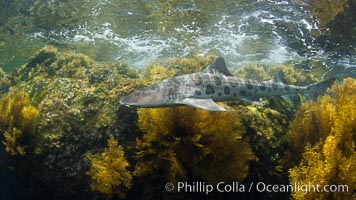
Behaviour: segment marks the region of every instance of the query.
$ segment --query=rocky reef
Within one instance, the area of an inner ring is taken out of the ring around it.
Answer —
[[[261,106],[237,101],[224,103],[229,112],[211,112],[185,106],[166,108],[138,108],[120,106],[118,102],[120,97],[136,89],[176,75],[200,71],[213,60],[215,56],[181,58],[150,65],[139,72],[122,63],[98,64],[86,56],[48,46],[29,59],[27,63],[15,70],[10,74],[0,73],[1,88],[0,109],[0,134],[4,151],[0,161],[15,175],[17,199],[143,199],[161,198],[190,199],[207,197],[205,193],[179,193],[175,190],[168,192],[163,189],[166,183],[203,181],[207,184],[228,183],[235,181],[245,184],[253,182],[263,182],[267,184],[285,184],[296,181],[305,182],[310,180],[305,174],[316,173],[314,182],[327,183],[331,179],[355,189],[355,181],[345,175],[353,173],[355,157],[354,146],[355,139],[354,112],[355,80],[347,78],[343,85],[334,86],[330,92],[316,101],[304,102],[303,97],[298,94],[292,101],[277,97],[266,98]],[[247,66],[234,73],[242,77],[269,80],[279,71],[284,71],[289,82],[299,85],[304,85],[316,81],[318,76],[305,73],[291,66],[279,66],[268,68],[257,66]],[[289,198],[290,193],[267,193],[254,190],[249,193],[211,193],[208,198],[221,199],[228,197],[245,199],[258,198],[274,199],[279,198]],[[294,198],[302,198],[299,193],[293,193]],[[350,193],[345,193],[343,197],[348,198]]]
[[[8,90],[10,86],[10,80],[9,80],[7,75],[0,67],[0,94],[1,94],[8,91]]]
[[[326,0],[317,0],[313,1],[307,0],[292,0],[292,2],[305,8],[310,11],[313,16],[318,19],[318,23],[322,31],[328,32],[327,38],[329,39],[324,42],[328,50],[337,49],[341,52],[351,55],[356,52],[355,51],[354,47],[351,45],[355,39],[355,20],[356,22],[354,11],[355,5],[356,7],[355,1],[351,0],[330,1]],[[325,37],[322,37],[318,40],[325,41]]]
[[[2,133],[5,137],[3,142],[9,150],[12,138],[29,144],[25,147],[33,151],[26,151],[26,155],[22,159],[15,156],[8,156],[7,161],[14,170],[21,188],[27,190],[19,193],[20,198],[45,198],[60,199],[79,195],[81,199],[86,194],[85,190],[89,190],[86,173],[88,165],[84,155],[89,151],[93,152],[102,150],[108,139],[112,137],[126,137],[121,135],[122,131],[128,131],[132,125],[124,122],[125,115],[119,120],[119,109],[118,100],[121,95],[141,86],[141,80],[135,79],[139,74],[123,64],[98,65],[86,56],[69,52],[59,52],[56,48],[49,46],[40,51],[30,59],[28,63],[18,68],[8,76],[11,86],[9,94],[2,97],[2,109],[1,116]],[[29,135],[34,135],[37,137],[23,138],[19,131],[23,129],[21,118],[32,120],[33,129]],[[15,105],[18,113],[14,118],[14,129],[6,124],[8,109],[9,105]],[[19,98],[26,102],[20,107],[15,104],[9,104],[7,99],[18,102]],[[35,107],[38,113],[35,118],[28,116]],[[23,155],[21,145],[17,145],[15,152]],[[129,128],[124,130],[121,125]],[[12,142],[13,146],[17,144]]]

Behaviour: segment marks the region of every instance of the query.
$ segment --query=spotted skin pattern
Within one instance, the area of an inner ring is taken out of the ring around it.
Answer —
[[[277,81],[260,81],[249,79],[244,79],[232,76],[226,67],[223,58],[217,58],[214,62],[201,72],[183,75],[164,80],[160,82],[138,90],[120,99],[120,104],[129,106],[132,105],[142,107],[162,107],[179,105],[184,104],[204,109],[216,111],[225,111],[213,102],[221,101],[241,100],[250,101],[255,101],[262,97],[280,95],[286,95],[299,93],[324,92],[336,80],[333,78],[305,86],[288,85]]]
[[[182,80],[187,80],[182,83],[183,87],[189,88],[193,86],[199,86],[199,88],[204,88],[199,90],[199,92],[195,91],[186,97],[193,98],[210,98],[216,101],[243,100],[254,99],[267,96],[293,94],[308,89],[304,86],[287,85],[282,83],[269,81],[256,81],[256,80],[237,78],[239,77],[226,76],[223,74],[218,74],[196,73],[189,76],[195,78],[190,80],[183,77],[187,75],[181,75]]]

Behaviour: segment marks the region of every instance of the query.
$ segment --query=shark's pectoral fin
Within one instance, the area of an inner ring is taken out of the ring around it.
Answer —
[[[259,100],[262,100],[258,97],[252,96],[248,97],[240,98],[243,100],[256,105],[260,105],[260,106],[264,104]]]
[[[212,99],[204,99],[188,98],[184,98],[179,101],[179,103],[195,107],[202,109],[213,111],[226,111],[226,109],[221,106],[217,105]]]

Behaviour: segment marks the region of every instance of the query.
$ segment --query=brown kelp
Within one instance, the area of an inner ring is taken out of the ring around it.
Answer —
[[[5,145],[5,150],[11,155],[25,155],[31,140],[36,139],[35,131],[35,127],[37,118],[39,113],[38,109],[31,104],[28,94],[24,92],[20,91],[13,91],[3,96],[0,100],[0,133],[4,135],[4,140],[1,142]]]
[[[138,113],[139,117],[139,127],[144,134],[142,139],[137,139],[137,151],[136,156],[137,162],[135,168],[134,175],[140,177],[156,182],[155,186],[146,184],[147,187],[156,187],[165,182],[169,181],[175,183],[178,181],[197,180],[203,180],[208,183],[215,184],[220,181],[230,182],[229,181],[243,180],[248,173],[248,162],[254,159],[254,156],[249,145],[244,137],[244,130],[237,112],[235,111],[221,113],[206,111],[184,106],[180,107],[155,109],[139,109]],[[153,188],[158,190],[161,188]]]
[[[166,78],[170,78],[174,76],[185,74],[189,73],[198,72],[202,70],[213,61],[216,56],[210,55],[211,56],[204,57],[196,56],[185,58],[179,58],[164,62],[146,66],[143,73],[144,74],[144,78],[146,81],[146,85],[152,84],[160,81]]]
[[[290,84],[301,85],[305,85],[320,81],[322,80],[317,78],[321,75],[326,72],[326,68],[321,66],[314,66],[313,73],[307,72],[295,67],[291,65],[279,65],[271,66],[267,67],[259,65],[246,65],[239,68],[236,72],[237,77],[261,80],[269,80],[273,78],[279,71],[283,72],[286,83],[287,82]]]
[[[0,94],[7,92],[10,86],[10,80],[9,80],[7,75],[0,67]]]
[[[0,123],[6,156],[1,158],[13,171],[20,185],[16,188],[22,199],[52,199],[131,198],[185,198],[206,197],[204,193],[190,193],[164,192],[164,185],[168,182],[176,183],[180,181],[191,183],[199,181],[214,185],[218,182],[238,181],[245,185],[257,181],[269,184],[288,184],[288,168],[291,182],[299,180],[303,182],[307,173],[315,175],[321,183],[328,177],[351,186],[354,181],[345,174],[351,174],[354,167],[353,136],[345,134],[323,134],[318,130],[345,132],[346,128],[353,133],[355,128],[344,123],[345,113],[355,115],[348,111],[340,115],[339,111],[353,108],[351,103],[355,92],[354,80],[346,79],[345,85],[333,88],[331,95],[320,98],[318,102],[308,102],[299,108],[291,102],[278,97],[264,98],[262,106],[241,102],[224,102],[228,112],[220,113],[206,111],[184,106],[167,108],[143,109],[119,106],[118,101],[120,97],[134,90],[168,77],[199,71],[212,61],[215,56],[181,58],[150,65],[143,69],[142,78],[137,71],[122,63],[98,64],[85,55],[64,51],[48,46],[29,59],[28,63],[14,70],[12,74],[0,76],[6,83],[6,90],[2,93]],[[280,65],[275,67],[247,66],[237,72],[238,76],[268,81],[278,71],[285,71],[287,81],[303,85],[316,81],[317,77],[289,66]],[[209,197],[220,199],[230,196],[241,198],[264,198],[267,194],[254,191],[250,193],[212,193]],[[288,193],[272,193],[267,198],[288,198]],[[288,141],[286,135],[290,122],[295,116],[296,122],[292,123]],[[285,152],[292,156],[280,162]],[[318,107],[321,101],[325,101],[324,107]],[[323,162],[323,169],[324,176],[320,171]],[[310,166],[310,171],[306,170],[304,166]],[[341,121],[342,126],[335,128]],[[333,160],[325,159],[326,155]]]
[[[312,191],[305,193],[302,191],[297,191],[291,195],[296,199],[350,199],[355,197],[353,194],[356,188],[356,152],[355,148],[356,134],[356,80],[349,78],[344,80],[342,85],[333,85],[330,96],[326,95],[319,98],[317,102],[310,102],[303,104],[301,108],[297,113],[296,118],[291,125],[290,131],[288,133],[288,137],[290,145],[290,149],[288,162],[297,164],[289,170],[290,176],[290,182],[297,182],[300,184],[320,184],[319,190],[324,189],[323,187],[327,185],[347,185],[348,188],[339,188],[334,192],[322,192]]]
[[[27,123],[32,125],[36,134],[32,134],[27,140],[22,140],[26,123],[22,123],[16,115],[14,128],[7,129],[8,125],[2,125],[1,130],[7,131],[5,144],[10,148],[11,143],[11,152],[25,155],[22,159],[16,158],[6,161],[8,165],[12,167],[19,183],[25,185],[18,188],[20,197],[25,199],[30,198],[63,198],[76,196],[81,197],[90,195],[86,188],[90,183],[89,177],[85,174],[88,167],[84,156],[87,151],[91,150],[95,152],[103,150],[109,137],[125,137],[124,132],[130,132],[122,120],[124,117],[119,118],[117,101],[121,95],[141,86],[141,80],[137,79],[137,72],[124,64],[118,63],[100,65],[94,62],[86,56],[66,51],[60,51],[54,47],[48,46],[29,59],[28,63],[16,69],[8,76],[11,86],[10,92],[3,95],[3,102],[7,102],[17,96],[16,105],[22,102],[22,91],[29,91],[25,96],[27,100],[37,111],[36,121],[32,123]],[[34,114],[32,107],[24,106],[26,115],[22,115],[20,111],[10,113],[19,113],[28,120],[30,113]],[[37,145],[23,145],[25,141],[29,141]],[[10,119],[6,113],[1,121]],[[33,151],[27,151],[29,147],[34,147]],[[133,112],[127,112],[129,119]],[[8,103],[2,103],[6,109]],[[53,191],[48,193],[40,191]]]
[[[131,186],[132,176],[128,169],[129,165],[128,161],[124,158],[124,151],[122,147],[118,145],[118,142],[113,138],[109,138],[107,147],[102,153],[94,154],[90,152],[87,153],[86,157],[90,163],[90,169],[87,173],[91,178],[92,182],[91,184],[91,188],[93,191],[97,191],[104,194],[107,198],[111,198],[114,194],[121,198],[124,198],[127,191]]]

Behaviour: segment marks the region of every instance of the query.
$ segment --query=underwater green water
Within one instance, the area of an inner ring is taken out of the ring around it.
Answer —
[[[119,1],[103,0],[89,1],[82,0],[78,1],[51,1],[47,2],[35,1],[18,2],[2,1],[0,12],[1,21],[0,26],[0,67],[8,72],[26,62],[30,56],[46,45],[53,45],[63,49],[70,49],[87,55],[97,61],[107,63],[118,61],[127,63],[134,68],[141,68],[150,63],[184,56],[217,54],[225,58],[230,66],[236,68],[246,64],[255,63],[269,65],[290,63],[301,66],[309,70],[316,66],[325,66],[329,68],[336,68],[355,67],[354,44],[331,51],[327,50],[331,39],[326,37],[329,33],[319,27],[317,19],[299,5],[286,1],[246,1],[242,0],[212,1],[157,1],[151,0],[129,1]]]
[[[317,0],[315,4],[308,0],[225,0],[221,1],[205,0],[164,1],[160,0],[52,0],[48,1],[34,0],[22,1],[0,0],[0,86],[0,199],[125,199],[273,199],[346,199],[355,197],[356,158],[355,147],[356,94],[355,21],[351,11],[356,2],[344,0],[337,1]],[[333,77],[337,78],[336,84],[316,101],[305,102],[305,96],[298,94],[287,100],[278,96],[263,98],[262,103],[257,105],[242,101],[223,102],[218,104],[227,108],[228,112],[211,112],[187,106],[163,108],[139,108],[119,105],[120,98],[134,91],[160,81],[164,78],[201,71],[213,61],[214,56],[222,56],[233,76],[268,81],[279,72],[284,72],[286,80],[294,85],[303,86]],[[261,192],[256,186],[297,184],[305,185],[310,183],[319,184],[349,185],[350,191],[329,193],[310,192],[304,196],[303,191]],[[253,188],[252,192],[218,192],[219,187],[230,183]],[[198,188],[177,192],[177,187],[182,183],[191,188],[200,184],[215,187],[210,195]]]

